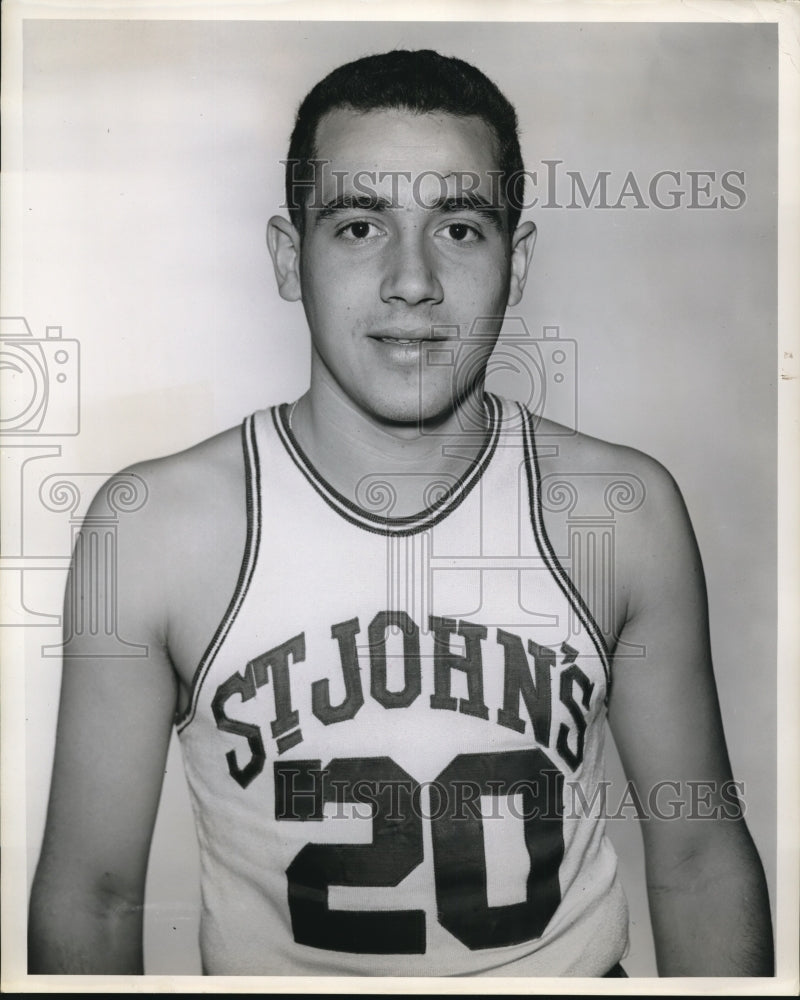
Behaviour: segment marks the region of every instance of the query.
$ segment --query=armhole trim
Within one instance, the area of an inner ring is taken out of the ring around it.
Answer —
[[[179,734],[185,730],[194,717],[201,688],[211,666],[219,650],[225,641],[247,595],[257,561],[261,536],[261,473],[255,424],[255,414],[251,414],[242,424],[241,433],[245,472],[246,492],[246,513],[247,523],[245,547],[237,583],[229,604],[217,628],[198,665],[193,678],[189,703],[183,713],[176,717],[175,726]]]
[[[607,707],[611,689],[612,677],[610,663],[611,657],[603,635],[585,601],[559,561],[546,532],[542,509],[540,484],[541,478],[531,414],[526,414],[521,407],[525,461],[531,521],[538,549],[553,577],[574,610],[593,642],[602,662],[606,682],[605,703]]]

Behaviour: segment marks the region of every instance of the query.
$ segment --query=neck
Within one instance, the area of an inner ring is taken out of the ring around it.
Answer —
[[[482,404],[483,385],[476,385],[470,396],[438,420],[427,425],[381,423],[343,398],[337,388],[318,382],[292,406],[290,421],[296,439],[318,471],[338,492],[358,503],[358,485],[368,476],[386,476],[393,484],[398,498],[393,517],[415,513],[425,507],[422,498],[431,479],[450,476],[455,479],[464,475],[483,448],[489,425]],[[469,431],[464,431],[464,413],[470,414]],[[481,425],[476,426],[476,415],[480,415]]]

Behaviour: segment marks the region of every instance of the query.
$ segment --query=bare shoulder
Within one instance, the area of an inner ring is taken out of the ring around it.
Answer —
[[[681,521],[685,516],[685,508],[679,487],[669,470],[655,458],[637,449],[581,433],[566,434],[563,429],[543,419],[537,433],[537,445],[541,454],[540,463],[543,489],[551,491],[570,485],[574,491],[569,498],[576,504],[601,504],[607,515],[624,514],[626,522],[633,528],[644,531],[664,517]],[[597,510],[594,516],[600,516],[604,511]]]
[[[244,495],[244,475],[240,427],[233,427],[177,453],[140,462],[126,468],[110,478],[98,493],[93,504],[101,506],[112,501],[115,493],[124,499],[119,509],[125,510],[124,496],[126,491],[137,499],[131,501],[130,508],[137,516],[130,519],[130,530],[138,528],[157,538],[177,543],[184,531],[195,529],[214,517],[217,510],[222,507],[229,511],[231,502]]]
[[[537,445],[540,455],[541,491],[545,521],[558,549],[566,553],[588,534],[605,537],[614,572],[607,575],[608,585],[613,586],[618,631],[626,618],[664,599],[668,588],[689,587],[698,595],[703,592],[702,569],[691,521],[678,484],[668,469],[657,459],[637,449],[579,433],[567,434],[555,425],[542,421],[537,434]]]
[[[228,600],[238,574],[246,536],[246,492],[241,430],[236,426],[178,453],[134,464],[109,479],[96,495],[85,523],[89,528],[111,510],[115,510],[119,612],[130,630],[139,630],[169,646],[174,661],[175,653],[167,637],[190,635],[198,631],[198,621],[218,616]],[[195,649],[187,647],[186,657],[195,656]]]

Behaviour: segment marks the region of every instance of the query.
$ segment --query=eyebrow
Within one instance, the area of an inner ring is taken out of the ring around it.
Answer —
[[[430,208],[447,213],[455,213],[467,211],[476,213],[502,231],[503,208],[480,195],[472,192],[455,196],[446,196],[438,200]]]
[[[392,204],[388,199],[381,196],[365,194],[341,194],[320,207],[317,217],[319,222],[332,217],[340,212],[353,209],[365,211],[384,212],[392,209]]]
[[[504,213],[502,207],[475,193],[471,192],[453,196],[445,195],[426,207],[431,211],[452,214],[466,211],[476,213],[502,232]],[[343,193],[318,208],[317,222],[329,219],[344,211],[357,210],[382,213],[396,208],[388,198],[378,195],[350,193]]]

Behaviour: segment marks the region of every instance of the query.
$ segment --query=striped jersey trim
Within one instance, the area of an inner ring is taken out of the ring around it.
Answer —
[[[601,659],[606,679],[606,704],[610,693],[611,681],[610,655],[603,635],[586,603],[559,561],[547,535],[543,515],[541,497],[541,476],[531,413],[526,415],[520,405],[522,422],[526,472],[527,478],[531,521],[538,549],[556,582],[572,606],[593,642]]]
[[[235,590],[225,613],[199,663],[193,679],[190,701],[183,714],[176,719],[176,729],[180,734],[193,719],[202,685],[215,658],[226,638],[237,616],[249,589],[257,562],[262,530],[261,507],[261,473],[255,427],[254,415],[249,415],[242,424],[242,441],[245,468],[247,532],[242,562]]]
[[[400,517],[381,516],[365,510],[335,490],[318,472],[297,441],[289,425],[287,406],[274,407],[271,412],[273,422],[282,443],[293,462],[319,496],[340,516],[365,530],[380,534],[396,536],[410,535],[432,527],[458,507],[483,475],[495,452],[500,435],[502,421],[500,404],[495,397],[487,393],[484,398],[489,427],[482,449],[467,472],[435,502],[416,514]]]

